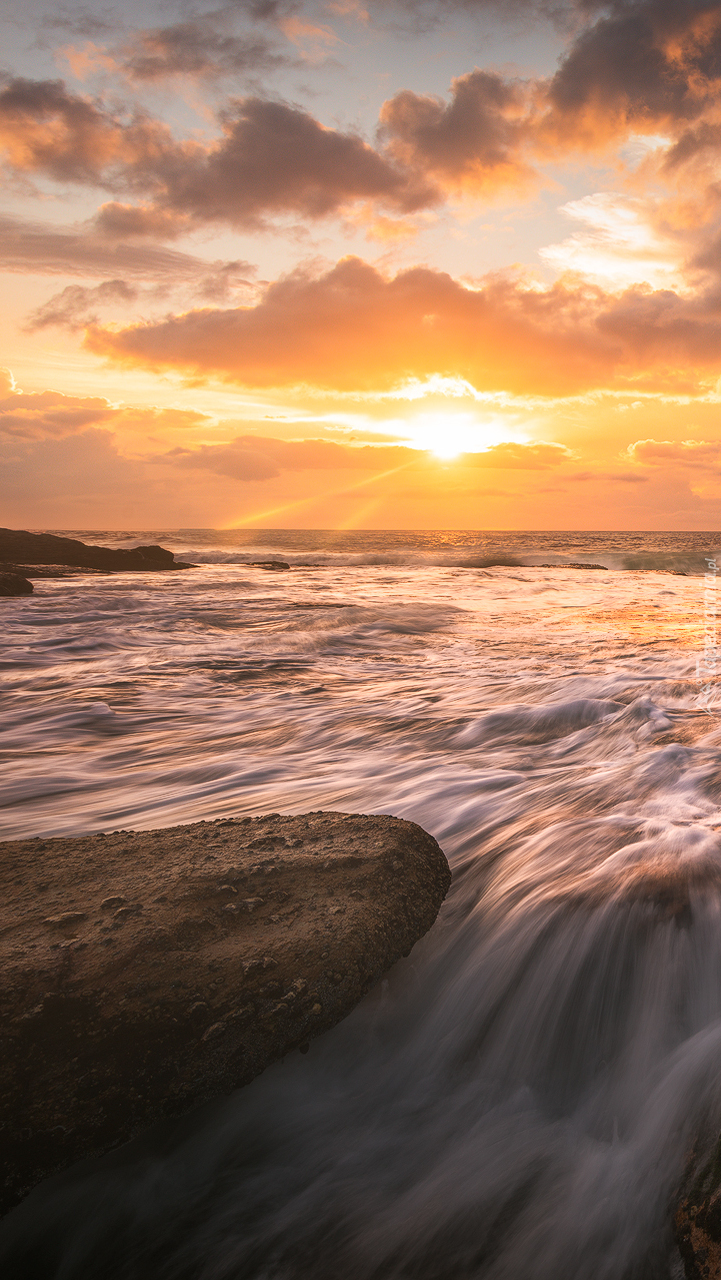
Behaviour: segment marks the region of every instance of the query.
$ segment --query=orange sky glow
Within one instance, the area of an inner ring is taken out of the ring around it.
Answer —
[[[52,8],[32,0],[20,26],[9,10],[3,19],[5,70],[0,80],[0,154],[5,189],[0,231],[4,302],[0,319],[0,437],[4,526],[72,529],[193,527],[717,529],[721,464],[721,4],[702,0],[569,0],[552,7],[532,0],[390,0],[362,5],[290,0],[188,10],[184,3]]]

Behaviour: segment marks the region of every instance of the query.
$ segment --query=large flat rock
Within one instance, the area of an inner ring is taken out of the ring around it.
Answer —
[[[101,1154],[162,1117],[172,1116],[248,1082],[273,1061],[334,1025],[432,925],[451,881],[449,867],[436,841],[415,824],[390,817],[317,812],[295,817],[277,815],[202,823],[153,831],[7,842],[0,846],[0,1015],[4,1041],[0,1058],[0,1127],[4,1181],[0,1210],[6,1211],[47,1175],[84,1156]]]
[[[0,528],[0,565],[13,566],[25,570],[32,566],[65,566],[114,572],[174,570],[193,567],[184,563],[175,561],[173,553],[157,545],[140,546],[130,549],[116,549],[87,545],[78,540],[49,534]]]

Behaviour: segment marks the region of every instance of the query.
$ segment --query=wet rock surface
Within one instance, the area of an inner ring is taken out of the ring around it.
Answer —
[[[0,569],[11,570],[16,567],[27,569],[34,565],[63,566],[116,572],[173,570],[193,567],[184,563],[175,561],[173,553],[157,545],[140,546],[128,550],[89,546],[77,540],[44,533],[39,534],[0,528]]]
[[[0,876],[0,1014],[5,1042],[0,1060],[0,1127],[4,1184],[0,1210],[7,1211],[45,1176],[84,1156],[102,1154],[160,1118],[176,1115],[250,1081],[270,1063],[334,1025],[432,925],[451,881],[449,867],[435,840],[416,825],[392,817],[320,813],[225,820],[151,831],[3,843]]]
[[[32,594],[33,590],[33,584],[23,575],[12,570],[8,572],[0,572],[0,597],[14,597]]]
[[[721,1141],[714,1151],[701,1161],[696,1154],[692,1157],[680,1203],[675,1216],[676,1241],[683,1263],[686,1280],[721,1280]]]

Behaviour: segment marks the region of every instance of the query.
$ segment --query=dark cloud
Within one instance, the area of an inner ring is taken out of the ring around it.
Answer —
[[[171,210],[158,208],[153,206],[135,205],[114,201],[101,205],[93,220],[94,228],[100,235],[112,239],[174,239],[191,229],[190,219]]]
[[[721,87],[721,2],[714,0],[612,0],[608,3],[580,2],[556,10],[577,29],[555,75],[548,81],[528,81],[523,86],[479,70],[455,80],[450,103],[404,91],[383,107],[383,124],[390,127],[390,145],[422,171],[455,177],[477,166],[516,166],[523,170],[530,160],[560,159],[575,149],[598,148],[630,131],[684,133],[669,154],[669,167],[679,164],[697,150],[717,147],[718,126],[701,118],[715,107]],[[441,16],[452,6],[486,11],[486,3],[455,4],[421,6]],[[518,4],[516,13],[539,14],[543,6]]]
[[[102,37],[112,29],[112,23],[107,19],[100,16],[97,10],[93,11],[82,5],[73,5],[72,8],[61,8],[57,6],[54,11],[48,12],[41,17],[39,25],[39,43],[42,48],[49,38],[44,33],[49,32],[54,43],[58,31],[84,38]]]
[[[139,291],[122,280],[106,280],[94,288],[72,285],[65,288],[32,313],[25,325],[27,331],[32,332],[51,326],[61,327],[74,331],[98,322],[98,308],[115,303],[127,304],[137,298]]]
[[[267,40],[256,37],[240,36],[214,28],[210,15],[202,19],[141,31],[113,54],[120,68],[132,79],[139,81],[154,81],[177,75],[206,78],[267,71],[289,62]]]
[[[384,103],[381,112],[381,134],[393,155],[409,168],[459,183],[465,180],[486,187],[489,182],[519,185],[530,176],[531,171],[521,158],[521,150],[528,136],[528,106],[523,88],[493,73],[477,70],[453,81],[451,102],[405,90]]]
[[[549,86],[549,97],[552,108],[564,119],[603,130],[618,127],[618,116],[627,126],[646,127],[662,121],[678,122],[696,118],[717,95],[721,66],[721,4],[713,0],[618,0],[591,26],[579,34]]]
[[[0,92],[0,145],[10,172],[102,187],[117,196],[98,211],[96,230],[109,238],[174,237],[202,224],[221,222],[244,229],[258,229],[274,218],[320,218],[343,213],[357,203],[404,215],[433,207],[458,189],[477,198],[510,187],[519,191],[538,178],[533,165],[562,159],[575,149],[599,148],[629,131],[664,130],[675,137],[666,165],[669,174],[704,152],[714,156],[718,147],[718,125],[708,113],[721,88],[721,0],[614,0],[603,7],[583,3],[575,9],[583,23],[551,81],[512,81],[492,72],[475,70],[454,80],[449,100],[403,90],[382,105],[378,144],[373,147],[357,133],[326,127],[310,113],[289,103],[251,95],[230,101],[218,117],[221,132],[211,143],[176,139],[166,125],[144,112],[112,109],[103,101],[70,92],[61,81],[8,80]],[[265,56],[260,46],[220,29],[226,11],[137,34],[126,48],[126,64],[133,76],[150,78],[182,71],[201,74],[202,69]],[[255,16],[269,22],[285,22],[291,10],[271,7]]]
[[[490,279],[482,289],[469,289],[443,272],[414,267],[389,280],[359,259],[349,257],[321,276],[297,272],[270,285],[256,306],[223,310],[209,308],[119,330],[88,329],[85,343],[90,350],[119,362],[158,369],[176,367],[200,376],[212,374],[249,387],[308,385],[335,390],[382,390],[434,374],[465,378],[477,388],[547,395],[564,395],[594,388],[633,385],[659,390],[688,389],[702,379],[717,378],[721,369],[721,306],[711,298],[686,298],[669,291],[634,288],[617,297],[595,287],[562,281],[544,291],[507,278]]]
[[[229,108],[223,115],[224,137],[204,154],[190,155],[182,166],[168,165],[161,172],[163,189],[156,199],[159,204],[204,220],[220,219],[246,226],[258,223],[268,215],[289,213],[314,218],[333,213],[356,200],[374,200],[406,213],[426,206],[441,197],[426,181],[419,181],[374,150],[359,136],[325,128],[307,112],[283,103],[248,97]]]
[[[202,221],[223,220],[239,226],[258,226],[267,215],[292,214],[315,218],[336,212],[353,202],[374,200],[403,213],[419,209],[442,198],[432,185],[377,152],[358,135],[325,128],[306,111],[283,103],[251,97],[230,104],[221,116],[223,135],[207,148],[196,142],[176,142],[164,124],[137,113],[124,121],[97,102],[69,93],[62,83],[13,80],[0,93],[0,143],[10,168],[21,173],[36,173],[59,179],[149,194],[153,205],[134,213],[132,208],[113,203],[100,212],[98,228],[107,234],[114,228],[122,234],[153,232],[165,216]]]
[[[15,77],[8,81],[0,92],[0,148],[4,151],[9,167],[17,172],[42,174],[58,181],[111,186],[118,182],[127,186],[138,166],[141,174],[149,156],[162,157],[178,153],[170,131],[158,121],[138,113],[120,121],[100,103],[68,91],[62,81],[36,81]]]
[[[520,20],[530,24],[546,19],[565,28],[579,7],[573,0],[365,0],[365,6],[376,22],[382,25],[404,26],[415,32],[427,32],[459,13],[466,13],[480,17],[489,16],[516,24]],[[594,9],[602,6],[603,0],[591,0],[591,5]]]

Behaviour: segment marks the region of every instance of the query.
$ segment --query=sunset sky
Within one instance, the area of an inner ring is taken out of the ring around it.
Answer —
[[[0,141],[3,168],[0,423],[3,526],[74,529],[205,527],[648,529],[718,529],[721,462],[721,3],[691,0],[241,0],[229,4],[156,0],[81,4],[3,3]]]

